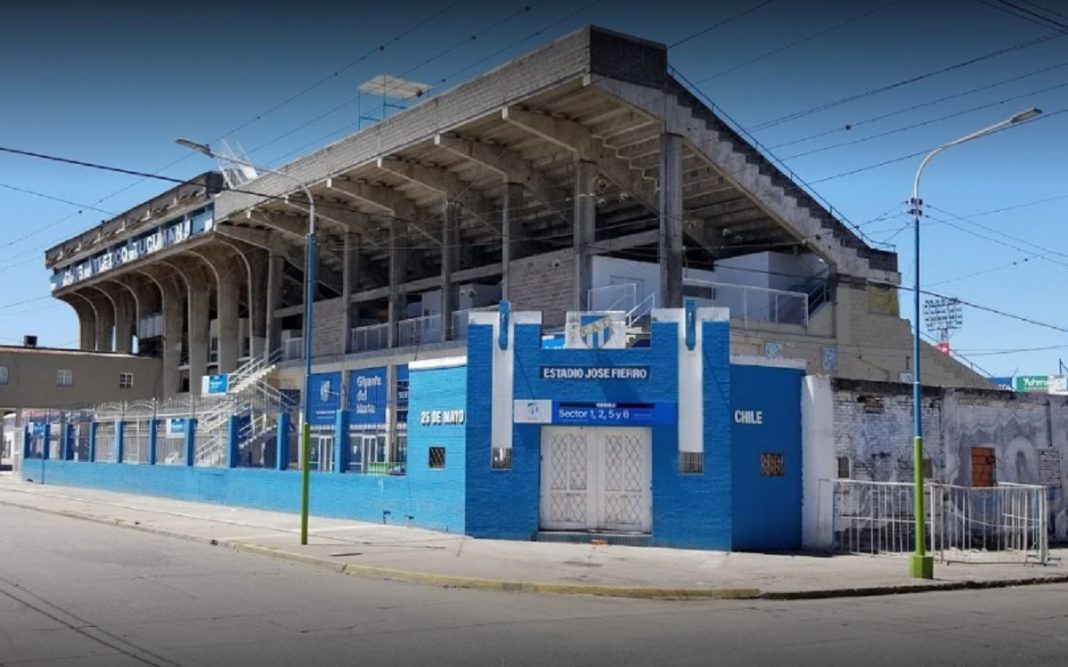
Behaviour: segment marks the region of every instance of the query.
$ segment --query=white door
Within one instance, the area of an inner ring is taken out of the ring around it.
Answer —
[[[647,428],[543,427],[542,433],[541,501],[540,506],[542,528],[553,530],[604,530],[648,533],[651,529],[651,432]]]

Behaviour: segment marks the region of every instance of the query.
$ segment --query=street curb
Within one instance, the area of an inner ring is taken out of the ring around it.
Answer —
[[[67,510],[52,509],[1,500],[0,504],[178,539],[312,566],[343,574],[371,579],[475,590],[665,600],[672,599],[767,600],[784,601],[883,596],[919,593],[1004,588],[1035,585],[1068,583],[1068,575],[1059,575],[986,581],[970,580],[938,583],[823,589],[799,591],[763,591],[757,588],[642,587],[634,586],[509,581],[396,569],[379,566],[346,563],[278,548],[232,540],[199,537],[143,525],[139,522]]]

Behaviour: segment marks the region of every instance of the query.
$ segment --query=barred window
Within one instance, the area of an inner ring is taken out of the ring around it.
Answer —
[[[119,389],[129,389],[133,387],[134,379],[134,374],[131,372],[121,372],[119,380]]]
[[[0,385],[4,385],[8,384],[8,368],[5,366],[0,366]]]
[[[840,479],[850,479],[850,461],[848,456],[841,456],[837,458],[838,468],[837,477]]]
[[[61,369],[57,371],[57,378],[56,382],[57,386],[64,387],[72,386],[73,382],[73,372],[69,369]]]
[[[784,476],[784,455],[781,453],[762,453],[760,460],[760,475],[767,477],[780,477]]]
[[[445,447],[441,446],[433,446],[429,448],[428,458],[429,456],[429,467],[432,469],[444,469],[446,464],[446,458]]]
[[[492,447],[491,464],[491,469],[511,469],[512,465],[512,448]]]
[[[703,452],[680,452],[679,461],[679,472],[686,474],[692,474],[703,473]]]

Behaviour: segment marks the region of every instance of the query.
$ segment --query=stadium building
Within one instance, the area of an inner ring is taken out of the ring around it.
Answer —
[[[78,316],[81,349],[156,357],[162,365],[158,393],[150,408],[120,403],[97,407],[93,439],[83,444],[83,459],[158,464],[144,467],[74,466],[70,444],[27,428],[27,451],[58,460],[51,479],[292,510],[296,488],[285,470],[297,460],[292,428],[303,380],[304,259],[311,193],[318,230],[309,422],[315,430],[316,511],[385,521],[384,517],[478,535],[526,538],[541,533],[618,529],[657,544],[736,548],[793,548],[800,545],[802,373],[870,381],[908,381],[913,367],[909,323],[899,315],[897,255],[868,241],[831,208],[774,163],[671,71],[663,45],[593,27],[582,29],[284,166],[281,174],[205,173],[46,251],[55,297],[69,303]],[[930,384],[989,388],[987,381],[946,354],[924,345],[924,380]],[[223,481],[193,479],[213,465],[227,469]]]

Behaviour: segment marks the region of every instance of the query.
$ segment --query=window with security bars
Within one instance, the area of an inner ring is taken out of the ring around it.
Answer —
[[[4,385],[8,384],[8,368],[5,366],[0,366],[0,385]]]
[[[838,466],[837,477],[840,479],[850,479],[850,461],[848,456],[841,456],[837,458],[837,468]]]
[[[428,454],[428,464],[431,469],[444,469],[446,464],[446,458],[445,447],[441,446],[430,446]]]
[[[781,453],[762,453],[760,459],[760,475],[766,477],[780,477],[784,476],[784,455]]]
[[[492,447],[491,464],[491,469],[511,469],[512,465],[512,448]]]
[[[61,369],[57,371],[57,378],[56,382],[57,386],[64,387],[72,386],[73,382],[73,372],[69,369]]]
[[[134,374],[131,372],[121,372],[119,380],[119,389],[129,389],[133,387],[134,378]]]
[[[679,461],[679,467],[680,473],[691,474],[703,473],[703,452],[680,452]]]

